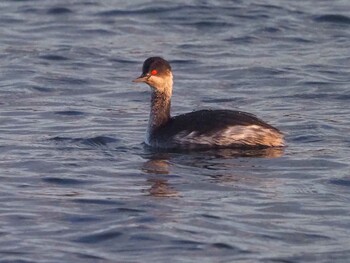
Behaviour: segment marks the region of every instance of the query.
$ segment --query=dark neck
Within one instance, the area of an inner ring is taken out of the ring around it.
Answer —
[[[149,121],[149,128],[150,132],[151,132],[168,122],[170,118],[171,95],[166,93],[160,92],[156,90],[153,90],[152,94],[151,105],[151,109]]]

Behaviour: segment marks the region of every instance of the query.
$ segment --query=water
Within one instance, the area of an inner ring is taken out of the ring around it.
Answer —
[[[1,262],[327,262],[347,262],[350,255],[350,177],[349,173],[350,77],[350,5],[348,0],[322,1],[215,1],[96,1],[3,0],[0,4],[0,77],[0,254]],[[160,55],[170,60],[176,77],[172,111],[176,114],[204,108],[225,108],[243,110],[253,113],[284,131],[288,146],[284,151],[272,150],[245,153],[229,150],[182,153],[178,152],[158,153],[146,148],[142,144],[147,123],[150,95],[148,87],[131,83],[132,79],[140,75],[143,60],[152,55]]]

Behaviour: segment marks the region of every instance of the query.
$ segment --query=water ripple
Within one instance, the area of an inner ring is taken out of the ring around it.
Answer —
[[[329,180],[329,183],[332,184],[340,186],[349,187],[350,187],[350,179],[345,179],[346,178],[342,179],[333,179]]]
[[[84,183],[83,182],[83,181],[75,179],[67,178],[48,177],[47,177],[45,178],[43,178],[42,181],[48,183],[52,184],[56,184],[70,186],[80,184]]]
[[[154,14],[168,12],[174,12],[179,11],[183,9],[183,7],[176,6],[174,7],[149,7],[131,10],[126,10],[116,9],[112,10],[104,11],[97,13],[98,16],[118,16],[125,15],[123,16],[134,15],[138,15],[143,14],[141,15]]]
[[[325,14],[327,15],[322,15],[314,17],[314,19],[316,22],[333,23],[341,24],[350,25],[350,17],[342,15],[336,14]]]
[[[67,111],[60,111],[54,112],[54,114],[68,116],[78,116],[85,115],[85,113],[80,111],[69,110]]]
[[[64,61],[69,60],[69,58],[64,56],[53,54],[49,54],[45,55],[41,55],[40,58],[47,60],[60,61]]]
[[[70,9],[65,7],[54,7],[52,8],[51,8],[47,10],[47,14],[52,15],[56,15],[69,14],[74,12]]]
[[[104,232],[100,232],[87,235],[86,235],[74,240],[76,242],[90,244],[96,244],[101,242],[105,242],[109,240],[110,239],[114,239],[118,238],[124,234],[120,232],[108,230],[109,231]]]
[[[49,140],[51,140],[57,143],[62,143],[67,144],[65,143],[79,144],[91,146],[106,146],[110,144],[118,142],[119,140],[115,138],[106,136],[98,136],[90,138],[75,138],[63,137],[57,136],[59,137],[54,137]]]

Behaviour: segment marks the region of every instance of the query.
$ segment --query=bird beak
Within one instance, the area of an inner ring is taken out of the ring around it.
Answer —
[[[146,82],[148,80],[149,76],[148,74],[142,74],[141,76],[133,80],[133,82],[137,82],[135,83],[142,82]]]

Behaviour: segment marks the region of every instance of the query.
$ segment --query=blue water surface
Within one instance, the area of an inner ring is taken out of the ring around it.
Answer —
[[[191,0],[170,1],[82,0],[1,0],[0,9],[0,262],[348,262],[350,255],[350,91],[350,3],[346,0],[325,1]],[[287,148],[244,152],[233,150],[190,152],[156,152],[143,146],[149,111],[150,91],[148,87],[131,83],[132,79],[140,75],[143,61],[154,54],[170,60],[175,79],[172,107],[173,115],[204,108],[233,109],[252,112],[286,133]]]

